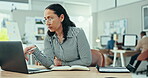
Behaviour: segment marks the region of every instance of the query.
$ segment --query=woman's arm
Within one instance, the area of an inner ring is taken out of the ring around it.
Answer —
[[[80,31],[76,37],[77,37],[77,43],[78,53],[80,57],[80,59],[74,61],[68,62],[62,62],[62,65],[80,65],[89,66],[91,64],[92,60],[92,56],[90,51],[90,47],[88,43],[87,39],[83,30],[81,28]]]
[[[143,39],[139,40],[137,45],[136,46],[135,51],[140,51],[140,48],[142,48],[142,44],[141,40]]]
[[[37,61],[41,63],[41,64],[47,68],[49,68],[53,63],[54,65],[53,58],[54,60],[53,48],[51,47],[52,45],[51,41],[52,42],[50,38],[46,36],[45,40],[44,41],[44,50],[42,54],[41,51],[37,48],[36,48],[34,53],[33,53]]]

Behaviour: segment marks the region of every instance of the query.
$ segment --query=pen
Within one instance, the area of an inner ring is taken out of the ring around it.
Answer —
[[[27,51],[27,53],[37,48],[35,47]]]

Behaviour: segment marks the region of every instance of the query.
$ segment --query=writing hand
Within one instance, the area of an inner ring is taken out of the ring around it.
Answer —
[[[26,47],[24,50],[24,55],[26,60],[28,61],[27,53],[28,55],[29,53],[29,55],[33,53],[35,48],[37,47],[34,45],[32,46]]]

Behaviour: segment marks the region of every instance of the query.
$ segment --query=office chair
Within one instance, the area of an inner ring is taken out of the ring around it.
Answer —
[[[94,67],[94,66],[98,65],[100,67],[104,67],[105,65],[105,60],[104,56],[99,50],[91,49],[92,58],[92,62],[90,66]]]
[[[148,63],[148,50],[145,51],[138,56],[137,59],[139,61],[147,61]],[[137,71],[136,74],[140,73],[143,74],[141,73],[146,72],[146,76],[148,76],[148,66],[147,64],[147,69],[142,71]]]

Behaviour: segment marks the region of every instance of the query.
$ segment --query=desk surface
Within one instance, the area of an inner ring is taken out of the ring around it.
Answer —
[[[140,53],[132,50],[125,50],[125,53],[123,53],[123,56],[130,57],[128,56],[132,56],[138,53]],[[102,49],[98,51],[102,52],[101,53],[105,54],[109,54],[109,51],[106,49]],[[117,56],[119,56],[118,54]]]
[[[106,77],[111,78],[132,78],[131,75],[131,73],[99,73],[95,67],[90,67],[90,71],[56,71],[46,72],[34,74],[28,74],[18,73],[14,72],[4,71],[0,69],[0,78],[108,78]]]

